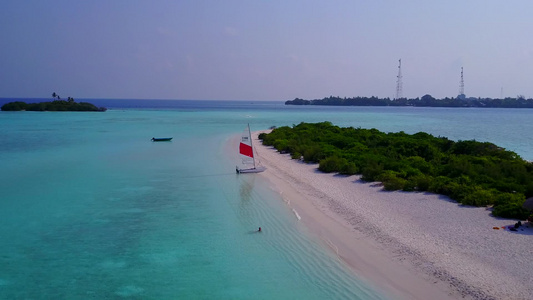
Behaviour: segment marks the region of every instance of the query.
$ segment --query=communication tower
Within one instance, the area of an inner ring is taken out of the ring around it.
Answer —
[[[402,81],[401,64],[401,60],[400,58],[399,62],[397,79],[396,92],[395,99],[398,99],[403,98],[403,85]]]
[[[459,93],[458,98],[463,99],[467,98],[466,97],[464,93],[464,84],[463,71],[463,67],[461,67],[461,77],[460,82]]]

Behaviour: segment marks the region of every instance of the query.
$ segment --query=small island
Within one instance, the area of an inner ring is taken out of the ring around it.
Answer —
[[[533,196],[533,163],[524,160],[515,153],[504,149],[488,142],[466,141],[453,141],[443,137],[436,137],[423,132],[410,135],[403,132],[391,133],[380,132],[376,129],[341,128],[328,122],[314,124],[304,123],[290,127],[286,126],[273,129],[271,133],[261,133],[259,137],[265,145],[272,146],[282,153],[290,153],[292,158],[319,164],[318,170],[328,173],[334,172],[346,175],[360,174],[363,181],[382,183],[384,189],[390,191],[396,190],[426,192],[445,195],[464,205],[492,207],[492,215],[506,218],[527,219],[530,213],[522,207],[526,198]]]
[[[533,99],[526,99],[525,96],[520,95],[515,98],[508,97],[501,99],[467,97],[460,95],[454,98],[449,98],[437,99],[428,94],[418,98],[411,99],[403,98],[396,99],[372,97],[357,97],[345,98],[331,96],[322,99],[308,100],[297,98],[285,102],[285,105],[315,105],[338,106],[403,106],[426,107],[469,107],[492,108],[533,108]]]
[[[20,101],[11,102],[7,103],[1,107],[1,111],[73,111],[84,112],[91,111],[100,112],[104,112],[108,109],[104,107],[98,107],[90,103],[84,102],[75,102],[74,98],[68,97],[67,100],[61,100],[60,96],[54,92],[52,96],[55,100],[47,102],[32,103],[28,103]]]

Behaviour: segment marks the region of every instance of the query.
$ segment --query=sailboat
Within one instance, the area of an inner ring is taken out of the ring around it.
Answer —
[[[254,156],[254,150],[251,137],[251,133],[249,123],[243,132],[239,146],[239,152],[242,159],[242,163],[246,166],[250,166],[246,168],[242,168],[236,167],[236,173],[256,173],[263,172],[266,168],[266,167],[258,165]]]

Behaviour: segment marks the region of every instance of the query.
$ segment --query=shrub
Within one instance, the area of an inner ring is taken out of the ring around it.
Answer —
[[[469,205],[480,206],[484,206],[495,203],[495,197],[493,193],[491,191],[478,188],[472,192],[467,194],[463,196],[462,200],[460,201],[462,204]]]
[[[303,154],[304,160],[304,161],[309,162],[319,162],[323,157],[322,151],[321,151],[320,147],[316,146],[311,146],[307,148],[306,148]]]
[[[404,179],[397,176],[398,175],[391,171],[385,171],[385,172],[378,176],[377,179],[378,180],[382,182],[385,190],[390,191],[396,190],[400,190],[404,189],[405,186],[407,182],[408,181]]]
[[[533,195],[533,182],[529,183],[528,183],[525,188],[525,194],[526,198],[532,197]]]
[[[273,146],[280,152],[286,152],[288,149],[288,141],[284,139],[278,139],[273,142]]]
[[[409,178],[409,182],[412,182],[413,188],[413,190],[422,191],[428,191],[430,186],[432,182],[432,177],[430,176],[425,175],[421,174],[422,175],[416,175]]]
[[[414,157],[408,157],[406,161],[414,168],[418,170],[422,173],[429,174],[433,172],[432,167],[432,165],[426,161],[421,157],[417,156],[412,156]]]
[[[508,203],[501,205],[495,207],[492,213],[495,216],[506,218],[513,218],[521,220],[525,220],[529,216],[529,212],[525,209],[524,209],[520,203],[512,202],[513,203]]]
[[[429,186],[428,191],[435,193],[450,196],[451,192],[448,185],[451,181],[451,179],[447,177],[443,176],[438,176],[431,182]]]
[[[358,169],[356,165],[352,162],[348,162],[341,168],[340,173],[344,175],[353,175],[358,174]]]
[[[507,203],[517,203],[521,205],[523,205],[524,201],[525,201],[525,197],[523,194],[517,193],[498,193],[494,202],[495,206],[501,205]]]
[[[293,152],[292,154],[291,152],[291,158],[294,159],[301,159],[302,156],[301,153],[297,152]]]
[[[336,156],[332,156],[324,159],[320,161],[319,166],[319,170],[326,173],[337,172],[339,172],[341,169],[347,162],[345,159],[340,158]]]
[[[376,161],[372,161],[362,168],[361,172],[362,176],[361,179],[365,181],[376,181],[378,176],[383,172],[383,166],[377,162]]]
[[[465,197],[466,197],[472,193],[476,190],[476,187],[474,187],[468,184],[463,184],[451,181],[448,185],[448,189],[450,192],[449,196],[453,199],[454,199],[461,203],[468,205],[472,205],[472,203],[464,202]]]

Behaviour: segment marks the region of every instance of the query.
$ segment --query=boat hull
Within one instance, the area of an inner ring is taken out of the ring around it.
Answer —
[[[236,168],[236,172],[239,173],[258,173],[262,172],[266,170],[266,167],[260,166],[254,168],[242,169]]]
[[[168,138],[152,138],[151,140],[154,142],[169,141],[173,140],[172,139],[172,137]]]

